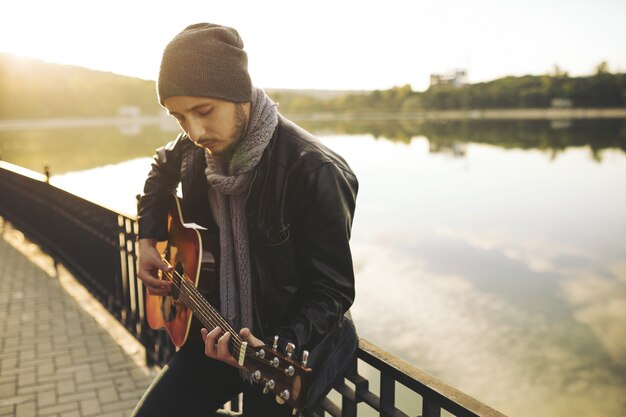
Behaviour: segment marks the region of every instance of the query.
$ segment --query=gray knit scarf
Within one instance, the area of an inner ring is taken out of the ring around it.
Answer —
[[[244,137],[240,142],[229,160],[206,152],[207,167],[205,173],[209,184],[216,190],[218,213],[216,217],[220,232],[220,281],[221,313],[235,329],[252,326],[251,268],[249,253],[249,244],[245,211],[245,206],[254,171],[260,160],[263,152],[272,136],[278,121],[276,106],[262,89],[253,88],[249,123]]]

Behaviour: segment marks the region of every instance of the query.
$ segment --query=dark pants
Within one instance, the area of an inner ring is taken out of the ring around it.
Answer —
[[[203,344],[193,343],[186,343],[172,358],[155,379],[133,412],[132,417],[154,417],[158,416],[171,417],[209,417],[226,402],[243,391],[243,409],[245,417],[273,417],[292,416],[292,409],[287,405],[278,405],[273,394],[262,395],[262,387],[257,384],[251,384],[242,380],[238,369],[219,361],[204,356]]]

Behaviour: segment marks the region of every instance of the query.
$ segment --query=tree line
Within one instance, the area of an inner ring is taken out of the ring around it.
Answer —
[[[123,106],[132,106],[138,108],[143,114],[155,114],[159,112],[160,107],[155,97],[155,82],[74,66],[53,64],[33,59],[29,59],[6,54],[0,54],[0,119],[37,119],[75,117],[109,117],[118,115]]]
[[[279,104],[279,110],[288,116],[323,114],[352,114],[356,115],[412,113],[431,110],[478,109],[548,108],[556,104],[589,108],[626,106],[626,74],[609,72],[606,63],[601,63],[593,76],[573,77],[557,68],[553,74],[536,76],[506,77],[488,82],[460,86],[442,85],[433,86],[423,92],[413,91],[410,85],[398,86],[390,89],[325,96],[304,91],[268,91],[269,95]],[[0,119],[27,119],[73,117],[109,117],[119,115],[122,107],[131,106],[147,115],[155,115],[163,111],[156,99],[155,82],[72,66],[52,64],[36,60],[16,57],[8,54],[0,54]]]
[[[353,113],[357,114],[378,113],[408,113],[433,110],[547,108],[555,106],[585,108],[606,108],[626,106],[626,73],[609,73],[606,62],[598,65],[595,75],[582,77],[572,77],[556,67],[553,74],[543,75],[509,76],[491,81],[465,85],[458,87],[451,85],[436,85],[423,92],[413,91],[410,85],[399,86],[386,90],[377,90],[367,93],[349,94],[327,100],[322,100],[311,97],[275,97],[280,103],[280,110],[286,114],[333,113]]]

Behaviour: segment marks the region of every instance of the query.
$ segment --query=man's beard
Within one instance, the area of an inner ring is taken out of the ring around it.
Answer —
[[[248,118],[246,116],[244,108],[244,104],[238,102],[237,106],[237,110],[235,116],[235,123],[234,132],[233,136],[236,137],[236,141],[233,142],[234,147],[238,146],[244,139],[247,133]]]
[[[234,116],[234,128],[231,137],[233,139],[225,150],[219,154],[222,160],[230,160],[235,151],[245,138],[247,134],[248,119],[245,114],[244,105],[241,103],[237,103],[236,112]]]

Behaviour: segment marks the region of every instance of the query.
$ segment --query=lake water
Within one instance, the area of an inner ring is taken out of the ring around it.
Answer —
[[[419,368],[511,416],[589,416],[624,417],[626,410],[626,123],[622,120],[599,121],[472,122],[424,123],[401,122],[307,125],[323,142],[343,155],[359,177],[360,187],[352,241],[357,281],[357,297],[352,313],[361,335]],[[131,216],[154,150],[177,133],[156,127],[133,129],[114,128],[0,132],[0,148],[4,160],[39,171],[48,163],[52,173],[52,183]],[[401,397],[399,403],[411,414],[418,414],[410,398]]]

